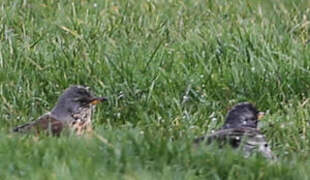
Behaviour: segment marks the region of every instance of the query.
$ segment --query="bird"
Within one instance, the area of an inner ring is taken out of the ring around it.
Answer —
[[[206,145],[216,142],[221,147],[227,144],[236,149],[241,149],[245,157],[248,157],[252,154],[256,152],[269,159],[275,159],[270,147],[263,133],[257,127],[259,119],[263,117],[264,113],[257,110],[257,108],[252,104],[248,102],[243,102],[236,105],[227,113],[225,121],[223,125],[220,129],[209,135],[204,136],[194,139],[194,144],[197,145],[201,144],[203,141]]]
[[[74,132],[78,135],[81,135],[87,132],[92,132],[92,111],[95,105],[108,100],[108,97],[100,97],[94,96],[89,87],[80,85],[73,85],[64,90],[64,92],[60,96],[56,104],[51,111],[46,113],[41,116],[36,120],[16,127],[11,131],[16,132],[24,133],[28,132],[33,131],[38,134],[45,132],[51,135],[59,136],[65,129],[69,129],[70,131]]]

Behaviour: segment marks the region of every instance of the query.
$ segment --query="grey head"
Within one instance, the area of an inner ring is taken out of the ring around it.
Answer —
[[[255,106],[250,103],[246,102],[245,102],[235,105],[228,113],[225,122],[222,128],[222,129],[233,128],[244,127],[257,128],[258,119],[263,115],[263,113],[258,111]]]
[[[51,116],[52,116],[59,120],[64,121],[68,121],[73,120],[71,116],[80,112],[81,108],[91,108],[91,106],[96,104],[107,100],[107,98],[105,97],[97,97],[92,94],[88,87],[79,85],[73,85],[66,89],[63,93],[58,99],[58,100],[55,106],[52,110],[51,112]]]

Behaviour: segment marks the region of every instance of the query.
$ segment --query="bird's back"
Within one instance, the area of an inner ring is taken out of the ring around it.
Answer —
[[[247,156],[256,151],[261,153],[264,156],[268,158],[272,158],[272,153],[264,135],[258,130],[253,128],[241,127],[239,128],[222,129],[220,130],[213,133],[213,134],[197,138],[194,141],[195,144],[206,143],[206,144],[210,144],[214,142],[218,143],[221,147],[226,144],[230,145],[234,148],[241,148]]]

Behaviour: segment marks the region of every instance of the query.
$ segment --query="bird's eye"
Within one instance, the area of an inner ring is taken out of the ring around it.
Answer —
[[[268,146],[268,144],[264,144],[264,147],[267,148]]]

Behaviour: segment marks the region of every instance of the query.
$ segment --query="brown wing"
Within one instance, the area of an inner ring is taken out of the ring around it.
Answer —
[[[17,127],[13,129],[13,132],[24,132],[35,131],[36,133],[40,133],[43,131],[47,132],[52,135],[55,135],[59,136],[62,131],[64,127],[64,123],[50,116],[50,114],[46,114],[42,116],[37,120],[33,122],[22,125]]]

